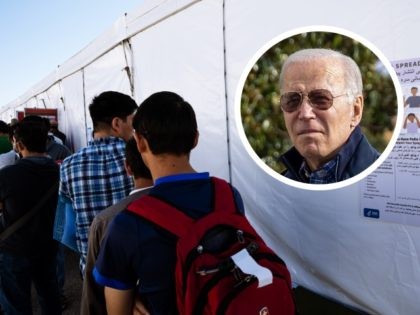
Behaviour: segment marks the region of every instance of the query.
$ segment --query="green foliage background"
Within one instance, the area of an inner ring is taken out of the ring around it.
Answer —
[[[296,35],[288,38],[271,47],[255,64],[248,75],[242,92],[241,103],[241,109],[242,121],[246,136],[250,144],[259,157],[269,166],[277,172],[283,171],[284,167],[279,161],[279,157],[291,147],[279,102],[279,76],[283,63],[288,56],[295,51],[307,48],[326,48],[336,50],[354,59],[360,68],[363,79],[365,103],[361,127],[372,145],[380,152],[384,150],[393,133],[397,111],[397,101],[394,84],[386,69],[374,53],[369,49],[353,39],[340,34],[325,32],[311,32]]]

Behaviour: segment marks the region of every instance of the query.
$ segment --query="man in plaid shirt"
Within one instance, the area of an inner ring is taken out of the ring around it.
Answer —
[[[125,143],[132,135],[132,121],[137,105],[130,96],[115,91],[108,91],[102,93],[94,98],[89,106],[89,110],[93,123],[94,132],[93,139],[87,146],[64,160],[60,168],[60,194],[70,198],[76,215],[75,223],[77,248],[81,254],[80,261],[80,269],[83,276],[87,251],[89,228],[96,214],[125,197],[129,194],[133,187],[132,179],[127,175],[124,166],[124,157]]]

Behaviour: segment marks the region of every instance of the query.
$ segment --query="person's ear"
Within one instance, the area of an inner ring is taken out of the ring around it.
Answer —
[[[18,153],[21,153],[24,149],[25,151],[25,147],[24,144],[20,141],[15,141],[16,144],[15,145]]]
[[[138,151],[141,153],[143,153],[149,150],[149,146],[146,138],[141,135],[140,135],[136,132],[134,132],[134,138],[136,142]]]
[[[358,95],[353,102],[352,106],[351,121],[351,127],[353,127],[357,126],[360,122],[362,118],[364,103],[364,99],[362,95]]]
[[[111,129],[117,134],[115,135],[120,135],[121,127],[122,123],[122,119],[118,117],[114,117],[111,122]]]

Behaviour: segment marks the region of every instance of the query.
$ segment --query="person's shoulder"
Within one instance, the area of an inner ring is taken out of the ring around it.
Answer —
[[[12,164],[8,165],[1,170],[10,170],[19,169],[26,165],[28,162],[28,160],[23,158],[19,158]]]
[[[109,233],[120,235],[127,235],[139,230],[137,225],[143,220],[138,216],[125,208],[120,211],[116,212],[114,216],[109,217],[108,225]],[[99,223],[104,221],[98,221]]]
[[[95,155],[100,152],[100,154],[115,155],[125,155],[125,147],[126,145],[123,139],[118,137],[110,136],[111,137],[100,138],[92,140],[87,148],[86,154]]]
[[[110,150],[111,153],[117,153],[117,154],[121,153],[121,152],[125,154],[125,151],[126,143],[122,138],[116,137],[110,137],[108,142],[106,146],[108,150]],[[114,151],[117,150],[117,152]]]
[[[10,174],[10,172],[14,172],[15,168],[16,168],[15,164],[9,164],[11,165],[7,165],[1,168],[0,169],[0,176],[2,176],[2,177],[6,175],[6,174]]]
[[[66,158],[72,155],[72,153],[69,148],[68,148],[64,145],[58,144],[57,142],[57,146],[56,149],[60,154],[62,157]]]
[[[365,135],[363,135],[351,157],[340,178],[342,180],[352,177],[362,172],[375,162],[379,158],[380,154],[370,143]]]
[[[96,215],[94,220],[98,221],[98,223],[102,221],[108,221],[114,217],[120,212],[126,208],[131,201],[135,200],[131,195],[125,198],[124,198],[115,204],[103,210]]]
[[[227,184],[230,186],[232,186],[228,181],[220,177],[214,176],[209,176],[208,181],[209,181],[214,184],[216,184],[216,185],[220,183]]]
[[[128,221],[132,221],[132,217],[140,219],[140,217],[131,211],[127,210],[130,204],[134,203],[141,198],[146,195],[151,191],[152,187],[148,187],[148,188],[138,191],[128,196],[120,201],[114,205],[106,209],[99,214],[101,216],[108,216],[109,214],[116,213],[113,220],[118,224],[124,225]],[[103,212],[106,210],[108,212]]]
[[[89,142],[89,146],[99,146],[104,147],[121,146],[125,146],[125,142],[122,138],[114,136],[108,136],[106,137],[94,139],[93,140]]]
[[[88,147],[85,147],[80,149],[76,152],[75,152],[66,158],[63,162],[67,160],[67,163],[69,163],[73,160],[75,160],[80,159],[84,154],[85,156],[86,151]]]
[[[21,176],[23,174],[27,173],[28,169],[28,168],[32,168],[33,166],[30,160],[26,159],[17,159],[14,164],[7,165],[4,167],[0,169],[0,176],[7,179],[13,177],[17,176]]]
[[[245,211],[241,194],[239,190],[233,185],[228,181],[224,179],[217,177],[213,176],[209,178],[215,183],[220,182],[228,185],[230,188],[232,192],[232,195],[236,205],[237,209],[240,212],[238,213],[244,214]]]
[[[15,162],[18,158],[17,154],[12,150],[6,153],[0,154],[0,169],[1,169],[6,166],[14,164]]]
[[[365,160],[370,161],[371,164],[373,160],[374,162],[380,155],[380,153],[375,149],[364,134],[363,137],[360,143],[360,145],[358,149],[361,153],[365,158]]]
[[[63,162],[63,165],[68,165],[73,163],[77,163],[81,161],[85,160],[90,157],[88,156],[94,155],[95,150],[93,148],[92,150],[92,145],[89,144],[89,145],[80,149],[76,152],[67,157]]]
[[[63,151],[67,151],[66,152],[68,151],[69,153],[71,152],[65,145],[54,141],[54,142],[49,143],[52,145],[50,146],[52,146]]]
[[[222,178],[214,176],[211,176],[210,179],[213,183],[217,184],[218,182],[220,183],[227,184],[234,192],[238,192],[239,194],[239,192],[234,185],[233,185],[228,181]]]
[[[95,233],[97,232],[95,231],[102,230],[102,227],[107,226],[108,226],[109,222],[113,219],[118,212],[111,214],[109,211],[106,216],[104,213],[105,210],[103,210],[94,217],[94,219],[93,219],[89,229],[90,233]]]

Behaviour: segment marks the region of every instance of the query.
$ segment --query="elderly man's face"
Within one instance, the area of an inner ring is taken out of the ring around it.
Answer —
[[[344,143],[346,142],[354,128],[360,122],[363,106],[363,100],[362,96],[356,98],[356,101],[350,102],[348,95],[344,95],[334,98],[332,106],[326,110],[321,110],[312,108],[308,101],[308,97],[305,96],[300,107],[292,112],[284,112],[285,124],[294,146],[305,159],[311,169],[313,170],[317,169],[336,155]],[[345,88],[343,74],[343,70],[337,62],[320,59],[321,60],[306,62],[297,62],[289,65],[284,74],[282,93],[298,91],[306,95],[311,91],[317,89],[325,89],[330,91],[333,96],[341,95],[348,92]]]

